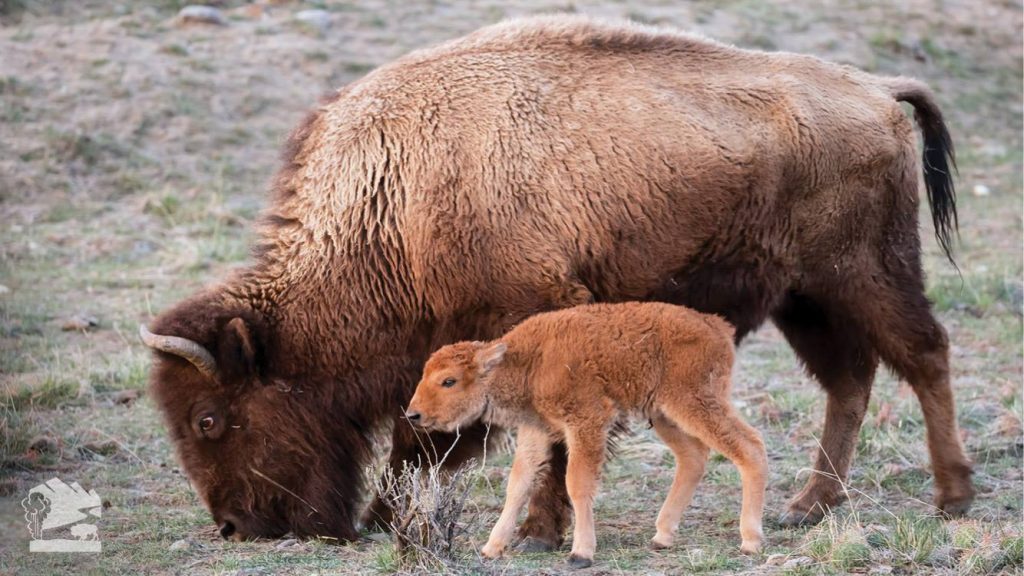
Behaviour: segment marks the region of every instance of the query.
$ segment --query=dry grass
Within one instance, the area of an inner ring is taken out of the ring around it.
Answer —
[[[394,512],[394,518],[388,523],[393,548],[378,553],[378,562],[390,572],[401,571],[415,573],[455,573],[479,568],[479,560],[466,537],[482,529],[481,516],[475,512],[466,513],[474,483],[474,476],[481,473],[474,462],[469,462],[453,471],[442,470],[447,455],[440,460],[440,466],[425,466],[409,462],[397,473],[386,467],[375,475],[375,490]]]
[[[284,137],[319,96],[410,50],[461,34],[508,16],[561,9],[675,25],[741,45],[811,53],[881,73],[917,76],[934,86],[958,147],[961,235],[958,256],[962,277],[943,261],[927,227],[923,229],[930,294],[951,337],[953,375],[966,446],[975,460],[979,496],[969,519],[946,522],[935,519],[921,411],[908,387],[882,372],[877,382],[849,483],[851,500],[814,529],[786,530],[767,525],[767,554],[742,558],[735,540],[740,483],[732,465],[714,458],[671,551],[647,550],[657,509],[672,478],[672,456],[648,430],[624,439],[620,456],[608,464],[596,510],[599,555],[592,573],[847,573],[980,574],[1021,572],[1024,444],[1022,387],[1022,15],[1019,3],[916,0],[900,3],[842,0],[810,4],[725,0],[614,2],[527,0],[513,6],[493,0],[435,3],[327,0],[267,3],[258,9],[240,0],[225,1],[228,27],[176,27],[177,0],[144,0],[137,2],[0,0],[0,573],[125,573],[284,574],[414,571],[418,562],[404,564],[396,546],[380,537],[340,547],[321,542],[223,543],[178,468],[160,419],[143,389],[149,358],[133,335],[137,324],[245,260],[251,221],[259,210]],[[768,515],[778,514],[803,482],[821,430],[824,400],[775,329],[766,327],[741,347],[734,398],[746,418],[763,432],[771,459]],[[57,475],[95,489],[111,504],[98,527],[105,551],[99,556],[29,554],[19,501],[32,485]],[[479,562],[476,553],[499,510],[510,456],[500,453],[464,476],[473,521],[462,536],[449,540],[457,571],[517,574],[566,572],[562,552]],[[331,13],[332,25],[322,32],[293,22],[296,11],[316,6]],[[100,325],[86,331],[61,331],[64,319],[79,312],[97,317]],[[451,520],[463,494],[454,490],[442,526],[466,526]],[[394,480],[395,491],[412,491],[416,472]],[[442,484],[422,470],[418,482]],[[171,543],[185,539],[189,547],[171,551]],[[990,194],[973,195],[983,184]]]

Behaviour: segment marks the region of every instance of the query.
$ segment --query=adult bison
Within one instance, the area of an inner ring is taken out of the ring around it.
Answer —
[[[828,393],[825,427],[816,469],[846,477],[878,362],[882,360],[912,385],[924,411],[939,508],[961,514],[973,499],[969,464],[960,445],[949,378],[947,334],[932,315],[924,291],[918,223],[919,172],[913,127],[898,102],[910,102],[924,136],[924,179],[939,242],[948,254],[956,207],[949,167],[954,149],[929,89],[912,79],[882,78],[806,56],[742,50],[676,32],[569,17],[547,17],[507,22],[383,66],[321,104],[291,136],[255,246],[254,261],[235,275],[175,306],[142,331],[146,343],[157,351],[150,382],[185,470],[226,537],[313,535],[353,539],[375,429],[392,424],[392,466],[421,455],[401,414],[430,352],[456,340],[493,338],[532,313],[593,301],[656,300],[683,304],[730,319],[740,338],[771,318]],[[558,449],[520,533],[537,546],[558,546],[569,518],[563,479],[566,454]],[[840,486],[825,475],[813,475],[782,518],[789,523],[819,519],[821,507],[842,501]],[[465,431],[450,461],[460,461],[477,452],[484,437],[479,427]],[[442,450],[451,437],[433,437]]]

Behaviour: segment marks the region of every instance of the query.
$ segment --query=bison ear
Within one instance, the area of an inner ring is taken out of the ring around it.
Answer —
[[[220,353],[218,364],[228,377],[245,378],[255,375],[257,371],[257,352],[256,343],[250,328],[242,318],[236,316],[226,324],[222,331],[219,348]]]
[[[507,350],[506,344],[499,342],[490,344],[486,344],[476,352],[474,358],[481,375],[487,374],[501,362]]]

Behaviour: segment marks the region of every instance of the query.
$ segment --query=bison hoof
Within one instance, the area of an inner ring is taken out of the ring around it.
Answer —
[[[553,543],[531,536],[524,537],[516,546],[515,550],[520,553],[544,553],[554,551],[556,547]]]
[[[569,566],[573,569],[581,569],[590,567],[592,564],[592,559],[581,556],[572,553],[569,557],[568,562]]]
[[[820,507],[816,506],[810,510],[789,509],[778,518],[777,522],[780,527],[787,528],[794,528],[812,526],[817,524],[823,519],[824,515],[820,510]]]
[[[974,497],[973,493],[956,498],[941,498],[937,500],[937,505],[946,517],[951,518],[956,518],[964,516],[969,510],[972,504]]]

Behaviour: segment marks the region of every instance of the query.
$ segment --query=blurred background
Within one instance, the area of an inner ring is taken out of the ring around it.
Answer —
[[[158,416],[144,394],[149,357],[134,335],[138,323],[246,261],[252,222],[261,209],[285,137],[320,96],[411,50],[444,41],[509,17],[539,13],[572,12],[682,28],[743,47],[808,53],[880,74],[914,76],[931,84],[950,127],[958,152],[960,213],[959,272],[942,259],[927,217],[922,219],[930,295],[952,338],[954,375],[966,443],[978,465],[979,499],[970,519],[946,524],[930,517],[931,482],[919,409],[907,387],[880,373],[850,482],[863,493],[822,527],[797,531],[769,530],[768,556],[753,560],[732,554],[738,483],[735,471],[722,461],[713,465],[686,521],[678,550],[656,555],[644,550],[658,504],[671,479],[672,456],[645,432],[626,442],[626,457],[609,465],[605,486],[615,486],[616,498],[597,507],[602,569],[617,572],[714,571],[983,573],[1020,570],[1022,482],[1022,6],[1018,0],[911,0],[897,3],[851,0],[808,2],[729,0],[598,2],[385,1],[217,1],[193,6],[181,1],[0,0],[0,546],[0,572],[114,571],[269,573],[321,570],[360,573],[404,569],[386,542],[339,547],[294,542],[239,545],[217,542],[208,516],[179,472]],[[777,515],[802,482],[821,428],[824,399],[772,327],[756,334],[741,350],[736,403],[765,434],[774,460],[768,516]],[[110,507],[99,525],[103,555],[28,555],[20,501],[32,485],[57,475],[98,490]],[[507,455],[488,461],[477,496],[486,529],[498,510]],[[473,568],[529,574],[539,566],[563,568],[558,554]]]

